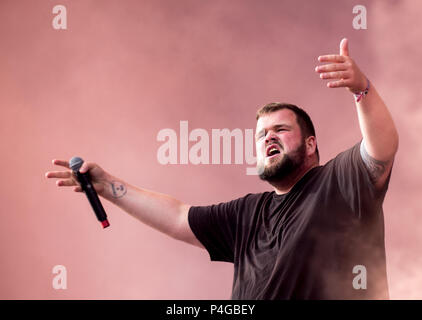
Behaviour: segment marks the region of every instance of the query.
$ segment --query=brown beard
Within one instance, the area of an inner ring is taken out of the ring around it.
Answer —
[[[305,141],[303,140],[302,144],[296,149],[288,154],[285,153],[281,159],[276,163],[268,167],[264,167],[263,171],[258,168],[259,178],[264,181],[273,182],[281,181],[296,171],[303,166],[305,159],[306,154],[306,150]]]

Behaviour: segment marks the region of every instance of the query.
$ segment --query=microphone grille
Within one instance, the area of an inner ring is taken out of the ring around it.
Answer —
[[[69,162],[69,167],[74,171],[78,171],[84,162],[82,158],[78,157],[72,157]]]

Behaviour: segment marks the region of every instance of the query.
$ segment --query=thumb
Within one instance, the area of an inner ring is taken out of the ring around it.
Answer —
[[[81,173],[86,173],[90,168],[90,167],[89,163],[85,162],[84,162],[80,168],[79,171]]]
[[[345,56],[349,56],[348,41],[348,39],[347,38],[343,38],[340,44],[340,55]]]

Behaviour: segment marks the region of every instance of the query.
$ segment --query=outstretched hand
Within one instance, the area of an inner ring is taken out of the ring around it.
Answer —
[[[83,173],[89,172],[93,186],[99,195],[103,195],[106,189],[108,174],[101,167],[96,164],[92,162],[84,162],[79,171]],[[57,178],[61,179],[56,181],[56,185],[59,187],[65,186],[66,187],[73,187],[73,191],[78,192],[83,192],[79,182],[76,176],[72,170],[64,170],[60,171],[50,171],[45,173],[45,178]],[[68,161],[64,160],[53,160],[52,163],[65,168],[70,169]]]
[[[315,68],[315,72],[320,73],[320,78],[331,80],[327,83],[327,87],[332,88],[346,87],[350,92],[357,93],[363,91],[367,85],[367,79],[350,56],[349,57],[348,39],[344,38],[340,44],[340,54],[334,54],[319,56],[318,59],[319,62],[327,62],[327,64],[318,66]]]

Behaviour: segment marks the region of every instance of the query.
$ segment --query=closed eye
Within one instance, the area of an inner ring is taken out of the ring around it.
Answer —
[[[256,134],[256,139],[257,141],[262,139],[265,135],[263,132],[261,134],[260,132],[257,136]]]
[[[290,126],[284,125],[277,125],[273,127],[272,126],[272,130],[274,130],[276,132],[288,131],[292,128]],[[263,131],[257,133],[255,137],[257,142],[258,141],[262,139],[262,138],[266,136],[267,132],[265,130],[261,130]]]

